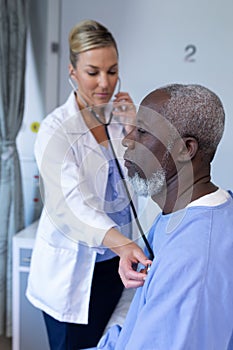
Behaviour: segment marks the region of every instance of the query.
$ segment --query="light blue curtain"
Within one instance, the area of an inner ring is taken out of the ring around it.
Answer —
[[[15,233],[24,227],[23,216],[23,200],[19,159],[15,141],[23,119],[24,103],[25,58],[26,56],[26,36],[29,0],[0,0],[0,335],[11,336],[12,330],[12,242],[12,238]]]

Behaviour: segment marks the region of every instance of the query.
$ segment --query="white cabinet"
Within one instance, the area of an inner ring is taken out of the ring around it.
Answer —
[[[25,293],[30,264],[31,255],[33,248],[36,230],[38,223],[37,221],[15,235],[13,239],[13,350],[49,350],[49,346],[47,338],[46,329],[41,311],[32,306],[30,302],[26,299]]]

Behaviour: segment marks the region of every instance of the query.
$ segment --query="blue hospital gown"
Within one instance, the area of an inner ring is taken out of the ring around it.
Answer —
[[[115,324],[99,342],[98,349],[111,350],[233,350],[233,340],[231,340],[233,329],[233,205],[232,192],[230,197],[225,203],[215,206],[198,206],[190,207],[172,214],[158,216],[150,232],[149,237],[155,254],[155,258],[143,287],[138,289],[132,302],[122,330]]]

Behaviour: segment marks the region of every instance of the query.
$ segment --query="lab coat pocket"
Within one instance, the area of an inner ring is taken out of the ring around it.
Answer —
[[[30,271],[29,286],[30,293],[35,299],[40,300],[40,303],[47,306],[48,310],[53,310],[53,313],[58,313],[60,314],[70,312],[67,301],[72,293],[72,281],[74,274],[78,252],[78,250],[66,249],[59,247],[55,247],[42,238],[38,237],[36,246],[33,253]]]

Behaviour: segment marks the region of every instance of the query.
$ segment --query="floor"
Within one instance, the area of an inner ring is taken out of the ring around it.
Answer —
[[[11,338],[7,338],[3,337],[0,336],[0,349],[3,350],[11,350],[12,348],[12,342]]]

